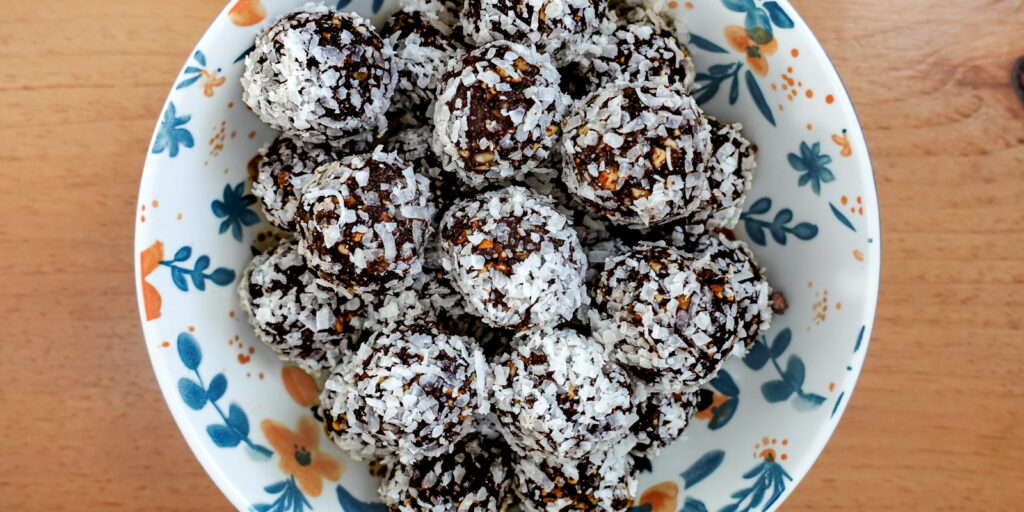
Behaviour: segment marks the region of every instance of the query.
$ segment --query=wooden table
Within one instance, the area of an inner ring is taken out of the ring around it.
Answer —
[[[1024,53],[1024,1],[862,0],[798,0],[797,5],[833,57],[857,105],[874,158],[883,214],[884,256],[882,294],[875,334],[860,385],[833,439],[815,468],[782,510],[1021,510],[1024,506],[1024,164],[1024,106],[1009,87],[1011,63]],[[156,117],[181,64],[224,0],[37,2],[0,0],[0,340],[0,510],[227,510],[231,507],[203,472],[174,426],[154,379],[140,335],[132,274],[132,228],[139,176]]]

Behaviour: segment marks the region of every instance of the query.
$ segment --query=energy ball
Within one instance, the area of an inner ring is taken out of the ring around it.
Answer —
[[[572,316],[575,310],[588,301],[583,281],[587,263],[576,233],[566,217],[558,212],[550,201],[522,187],[513,186],[456,202],[443,217],[440,228],[441,259],[444,268],[455,287],[462,293],[471,309],[480,314],[484,322],[492,326],[517,330],[556,325]]]
[[[638,440],[631,453],[642,456],[655,456],[664,448],[680,437],[695,412],[701,409],[700,390],[692,391],[662,392],[652,392],[642,391],[638,392],[637,409],[638,421],[633,425],[631,430]]]
[[[596,461],[580,461],[573,468],[572,474],[568,474],[560,467],[550,465],[542,460],[527,458],[521,458],[515,468],[514,490],[521,501],[524,509],[529,512],[565,512],[582,510],[608,512],[621,512],[627,510],[634,500],[637,489],[637,480],[632,458],[620,450],[599,454]]]
[[[511,468],[508,454],[495,442],[474,434],[468,436],[455,446],[452,452],[435,458],[423,459],[409,463],[393,462],[388,465],[388,470],[378,489],[383,502],[396,512],[450,512],[463,511],[486,512],[502,512],[507,509],[510,501]]]
[[[309,265],[318,271],[323,278],[336,284],[343,293],[368,293],[399,286],[422,270],[422,249],[430,232],[430,222],[434,214],[428,180],[414,172],[412,167],[393,153],[386,152],[379,145],[372,153],[347,157],[321,167],[314,178],[304,186],[297,211],[300,240],[299,248]]]
[[[409,3],[389,18],[380,32],[394,48],[398,72],[395,96],[392,102],[392,109],[410,110],[417,108],[424,108],[434,99],[440,78],[447,64],[454,56],[460,45],[452,40],[452,31],[442,18],[445,14],[443,6],[439,3],[418,1]]]
[[[691,89],[695,75],[694,64],[685,46],[681,45],[671,30],[664,23],[651,22],[659,18],[653,17],[647,19],[641,18],[634,21],[628,19],[608,20],[602,24],[601,34],[592,39],[580,61],[585,62],[583,75],[590,80],[589,90],[594,90],[616,81],[640,83],[662,79],[671,84],[677,84],[687,91]]]
[[[252,194],[259,199],[265,215],[270,223],[274,226],[287,231],[296,231],[295,211],[302,188],[313,176],[317,168],[324,164],[338,159],[342,155],[361,153],[368,151],[368,142],[353,139],[343,150],[338,150],[327,144],[308,144],[287,135],[279,135],[273,142],[261,149],[257,157],[257,175],[252,186]]]
[[[365,132],[384,132],[385,118],[395,88],[397,68],[390,42],[383,39],[376,33],[369,21],[353,13],[341,13],[313,3],[285,15],[256,36],[253,50],[246,57],[242,78],[243,100],[261,120],[273,128],[297,137],[307,142],[339,144],[354,136],[365,136]]]
[[[486,382],[487,365],[472,339],[441,333],[430,319],[411,320],[394,324],[374,335],[344,364],[338,367],[325,383],[321,401],[321,409],[329,435],[341,448],[351,452],[356,457],[371,457],[384,452],[393,452],[400,462],[409,463],[424,457],[436,457],[450,451],[458,441],[473,430],[475,413],[488,411]]]
[[[455,200],[474,196],[478,192],[449,171],[443,168],[431,147],[431,141],[433,130],[430,126],[419,126],[402,129],[385,143],[385,150],[397,152],[398,156],[413,166],[414,170],[420,175],[429,178],[433,195],[437,204],[438,214],[443,213]]]
[[[576,478],[574,466],[580,461],[598,459],[616,444],[629,437],[629,428],[637,420],[628,374],[608,360],[602,347],[592,340],[568,329],[524,332],[515,338],[512,350],[492,365],[491,393],[494,410],[499,419],[505,438],[515,452],[524,457],[541,459]]]
[[[678,86],[661,83],[632,84],[617,83],[599,90],[576,104],[564,121],[563,156],[563,178],[569,189],[582,204],[594,211],[605,215],[615,224],[641,227],[666,223],[690,215],[710,197],[706,166],[712,155],[710,126],[695,101]]]
[[[594,335],[608,350],[611,358],[624,366],[638,379],[656,391],[678,391],[703,384],[712,378],[736,347],[738,307],[736,303],[728,300],[735,293],[730,282],[703,283],[701,278],[706,270],[706,259],[694,260],[689,255],[662,242],[655,243],[643,242],[625,254],[607,259],[594,291],[594,304],[588,312]]]
[[[289,238],[282,241],[276,249],[253,258],[246,269],[238,288],[242,306],[259,339],[280,355],[281,359],[295,363],[309,373],[329,370],[341,361],[343,355],[356,345],[364,318],[364,305],[358,298],[348,299],[340,296],[319,280],[315,272],[308,269],[298,250],[294,239]]]
[[[699,267],[698,277],[712,292],[717,302],[724,302],[735,305],[735,334],[737,343],[749,346],[770,326],[773,313],[770,302],[772,288],[765,277],[764,272],[758,264],[748,246],[743,241],[727,239],[723,234],[712,234],[699,239],[694,251],[694,259],[703,262]]]
[[[557,61],[561,61],[597,31],[606,11],[606,2],[602,0],[554,0],[543,2],[528,0],[467,0],[460,17],[464,31],[478,44],[502,40],[509,40],[533,46],[546,55],[553,55]]]
[[[559,76],[549,57],[521,44],[498,41],[473,50],[461,58],[453,60],[442,78],[435,107],[433,148],[445,169],[456,173],[467,183],[479,189],[487,183],[510,179],[521,179],[546,158],[555,146],[560,134],[560,124],[569,99],[559,91]]]

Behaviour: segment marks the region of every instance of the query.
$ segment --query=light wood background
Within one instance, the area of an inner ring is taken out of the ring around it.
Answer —
[[[818,463],[782,510],[789,511],[852,510],[1024,510],[1024,209],[1024,106],[1009,87],[1011,63],[1024,53],[1024,1],[946,0],[797,0],[797,6],[829,50],[857,105],[874,160],[881,199],[884,265],[877,324],[862,378],[844,419]],[[0,509],[27,511],[76,510],[228,510],[230,505],[204,473],[176,429],[156,385],[141,338],[132,279],[132,234],[138,181],[154,123],[180,66],[224,0],[114,0],[39,2],[0,0],[0,501]]]

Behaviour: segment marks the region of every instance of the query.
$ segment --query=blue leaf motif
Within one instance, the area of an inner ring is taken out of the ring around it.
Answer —
[[[778,3],[774,0],[763,3],[763,7],[767,10],[773,24],[779,28],[788,29],[793,28],[795,25],[793,21]]]
[[[856,353],[859,349],[863,340],[864,335],[866,326],[862,326],[858,333],[856,341],[854,347],[853,352]]]
[[[740,392],[738,387],[728,371],[722,369],[710,383],[713,388],[721,393],[731,397],[738,396]]]
[[[794,390],[786,380],[773,380],[764,383],[761,388],[763,396],[768,402],[773,403],[781,402],[787,400],[792,394]]]
[[[762,341],[757,341],[749,348],[747,353],[742,359],[746,366],[755,371],[763,368],[767,363],[769,359],[769,350]]]
[[[224,448],[229,448],[237,446],[242,440],[241,436],[233,429],[224,425],[215,424],[207,426],[207,432],[216,446]]]
[[[271,494],[275,494],[279,493],[284,490],[288,483],[286,479],[285,481],[278,482],[264,487],[265,492]]]
[[[191,246],[183,246],[175,253],[172,261],[179,262],[187,260],[191,257],[192,251]]]
[[[373,3],[372,9],[374,14],[378,13],[381,9],[382,5],[383,7],[384,0],[374,0]]]
[[[755,215],[762,214],[767,212],[771,209],[772,203],[771,199],[767,197],[763,197],[752,203],[747,212],[748,214]]]
[[[227,380],[223,374],[219,373],[213,377],[207,387],[206,394],[210,401],[216,401],[222,398],[227,388]]]
[[[694,90],[694,100],[701,105],[711,100],[719,92],[720,82],[716,81],[712,81]]]
[[[758,109],[764,117],[768,120],[771,125],[775,126],[776,124],[774,117],[770,108],[767,103],[760,87],[758,84],[756,79],[751,71],[747,70],[745,73],[745,82],[753,100]]]
[[[207,404],[207,393],[199,384],[188,378],[181,378],[178,382],[178,387],[179,393],[187,406],[194,410],[200,410]]]
[[[835,416],[842,402],[845,395],[845,391],[844,391],[839,394],[839,395],[832,409],[830,416],[830,418]]]
[[[179,290],[188,292],[188,287],[186,275],[186,271],[180,268],[176,267],[171,267],[171,278],[173,283]]]
[[[771,357],[776,358],[780,357],[786,350],[790,344],[792,337],[792,332],[789,328],[785,328],[776,336],[771,345]]]
[[[764,232],[764,225],[760,224],[748,219],[744,223],[745,230],[753,243],[758,245],[765,246],[767,242]]]
[[[721,450],[714,450],[706,453],[695,462],[680,475],[684,482],[684,489],[688,489],[705,479],[717,469],[722,463],[725,456],[725,452]]]
[[[722,0],[723,5],[728,9],[735,12],[746,12],[755,8],[753,0]]]
[[[829,206],[833,214],[841,223],[852,231],[856,232],[856,229],[850,220],[835,206],[829,201]]]
[[[690,35],[690,44],[693,46],[708,52],[715,53],[719,53],[723,54],[728,53],[728,50],[714,43],[709,40],[692,33]]]
[[[366,503],[357,499],[344,488],[338,484],[336,491],[340,505],[347,512],[388,512],[389,508],[382,503]]]
[[[226,420],[227,425],[238,432],[242,438],[249,435],[249,424],[247,416],[241,408],[235,404],[230,404],[228,414]]]
[[[201,362],[202,358],[202,354],[198,344],[195,339],[190,333],[182,332],[177,339],[177,349],[179,357],[185,367],[193,371],[197,369]]]
[[[826,399],[824,396],[812,393],[807,393],[805,394],[798,394],[793,403],[795,409],[801,412],[807,412],[815,409],[824,403]]]
[[[346,7],[350,4],[352,0],[339,0],[336,5],[335,8],[336,10],[340,10]]]
[[[207,62],[205,56],[201,50],[196,50],[193,57],[198,62],[203,66],[207,66]]]
[[[235,272],[230,269],[221,267],[216,269],[214,272],[208,275],[208,279],[218,285],[223,286],[231,283],[235,278]]]
[[[738,408],[739,397],[731,397],[718,406],[712,408],[712,418],[709,422],[708,426],[710,430],[716,430],[726,425],[732,418]]]
[[[199,80],[201,77],[201,75],[196,75],[183,80],[176,85],[174,89],[181,89],[185,88]]]
[[[805,222],[795,225],[789,232],[799,239],[807,241],[814,238],[818,233],[818,228],[816,225]]]
[[[786,370],[783,375],[784,379],[788,382],[793,389],[800,389],[803,385],[806,373],[805,365],[800,357],[796,355],[792,355],[788,360]]]
[[[205,255],[201,255],[196,261],[194,265],[193,273],[200,273],[209,267],[210,262],[210,258]]]
[[[739,81],[738,77],[734,76],[730,87],[729,98],[729,104],[731,105],[735,104],[739,97]]]
[[[708,512],[706,505],[701,501],[694,498],[687,496],[683,506],[679,512]]]

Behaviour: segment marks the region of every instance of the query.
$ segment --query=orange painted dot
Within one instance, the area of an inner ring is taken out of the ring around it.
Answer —
[[[204,165],[203,163],[204,166],[208,166],[208,161],[204,161]]]
[[[811,89],[807,89],[805,92],[806,97],[808,98],[812,98],[813,96],[813,92]]]
[[[835,383],[834,382],[830,382],[828,385],[829,392],[830,391],[834,391],[835,385]]]
[[[858,204],[862,204],[862,197],[860,196],[859,195],[856,199],[856,201]]]
[[[234,338],[236,341],[240,339],[239,335],[235,335]]]
[[[864,256],[862,252],[858,250],[854,250],[853,252],[853,256],[856,260],[860,261],[864,261]]]
[[[835,308],[838,310],[842,309],[842,304],[841,302],[837,302],[835,305]]]
[[[229,316],[230,318],[234,318],[235,317],[235,313],[232,309],[232,311],[229,311]]]
[[[790,53],[791,53],[791,56],[795,58],[799,56],[799,51],[797,48],[793,48]]]
[[[783,105],[781,104],[778,105],[778,110],[781,111],[785,110],[784,109]]]
[[[163,341],[160,345],[162,347],[169,347],[170,345],[171,344],[167,341]]]
[[[251,131],[248,135],[249,140],[250,139],[252,139],[256,136],[256,132],[255,131]]]
[[[770,85],[772,90],[777,90],[777,85],[775,83],[771,83]]]
[[[802,81],[798,81],[797,83],[798,87],[802,87]]]
[[[674,9],[678,7],[678,2],[675,1],[671,1],[667,4],[670,9]]]
[[[813,286],[813,282],[809,281],[807,284],[807,288],[808,286],[809,288]]]
[[[806,129],[810,131],[811,130],[813,129],[813,125],[810,123],[809,122],[806,126]]]
[[[685,4],[684,5],[686,9],[692,9],[694,8],[694,4],[691,2],[685,2]]]
[[[775,438],[774,437],[771,441],[772,444],[776,444],[777,443],[777,439]]]
[[[153,200],[151,203],[152,207],[156,208],[160,205],[159,204],[157,200]]]
[[[793,67],[788,67],[787,70],[788,73],[793,73]]]
[[[244,354],[238,354],[237,358],[240,364],[246,364],[250,361],[250,357]]]
[[[232,131],[229,137],[233,139],[236,138],[237,133],[236,131]]]
[[[249,354],[253,354],[255,351],[254,347],[250,347],[248,350]]]
[[[226,168],[224,171],[224,174],[228,174],[229,173],[229,169]]]
[[[782,87],[782,90],[788,90],[788,88],[789,88],[787,84],[783,83],[781,87]]]
[[[179,212],[177,215],[177,220],[182,220],[183,216],[183,214]]]
[[[788,445],[788,439],[783,439],[782,444],[784,446]]]
[[[848,197],[844,195],[842,195],[840,200],[841,204],[845,206],[848,202]]]
[[[762,440],[762,444],[767,445],[769,442],[769,438],[765,437]]]
[[[258,378],[261,380],[265,379],[264,378],[264,376],[263,372],[261,372],[258,374]]]
[[[858,207],[858,214],[863,215],[863,207]]]
[[[830,94],[826,96],[825,100],[827,104],[832,104],[834,101],[834,96]]]
[[[855,207],[851,207],[850,210],[851,213],[856,213],[856,209]]]
[[[233,108],[234,102],[229,102],[227,106],[227,108]]]
[[[786,460],[788,458],[787,454],[782,454],[780,457],[781,460]]]
[[[140,222],[143,222],[144,223],[146,219],[144,215],[143,215],[141,216],[140,217]]]
[[[251,377],[251,373],[249,372],[247,372],[246,375],[247,379],[249,377]]]
[[[229,339],[228,342],[229,346],[232,346],[234,343],[235,342],[231,339]]]
[[[188,328],[187,328],[189,332],[195,332],[195,330],[194,326],[188,326]]]

